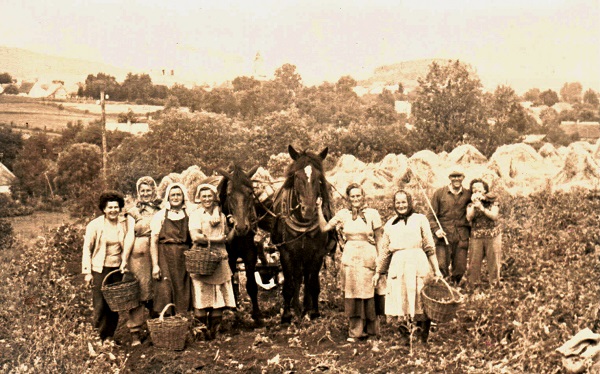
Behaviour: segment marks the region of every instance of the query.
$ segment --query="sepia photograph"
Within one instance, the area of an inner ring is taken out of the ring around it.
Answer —
[[[240,1],[94,0],[18,1],[0,0],[0,302],[0,374],[68,373],[112,374],[141,373],[474,373],[600,373],[600,0],[424,0]]]

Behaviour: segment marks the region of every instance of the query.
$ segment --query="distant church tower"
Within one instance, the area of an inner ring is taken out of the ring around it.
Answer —
[[[257,79],[258,80],[267,80],[267,75],[265,70],[264,61],[260,53],[261,52],[257,52],[254,59],[253,64],[253,68],[252,72],[253,78]]]

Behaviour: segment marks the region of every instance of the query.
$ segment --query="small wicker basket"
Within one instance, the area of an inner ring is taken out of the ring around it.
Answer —
[[[176,307],[172,303],[165,305],[158,318],[147,320],[147,324],[154,347],[175,350],[184,350],[186,339],[191,325],[189,319],[183,316],[178,314],[174,316],[164,317],[164,314],[170,306]]]
[[[443,279],[431,281],[426,284],[421,291],[421,297],[425,314],[433,321],[438,323],[447,322],[453,318],[457,310],[463,302],[464,298],[462,294],[458,290],[451,288],[449,284]]]
[[[114,274],[121,271],[118,269],[112,271],[106,275],[102,282],[101,291],[107,303],[112,311],[117,312],[130,310],[138,306],[140,302],[139,300],[140,292],[139,282],[131,272],[127,272],[122,275],[121,281],[106,284],[107,280]],[[130,278],[127,281],[126,277]]]
[[[184,252],[185,256],[185,262],[186,270],[191,274],[198,274],[208,276],[213,274],[223,259],[218,250],[210,247],[210,241],[207,247],[200,247],[195,245],[189,250]]]

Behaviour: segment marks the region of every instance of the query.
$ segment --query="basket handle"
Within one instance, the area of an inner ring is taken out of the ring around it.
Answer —
[[[171,303],[170,303],[166,305],[165,306],[161,312],[160,311],[159,319],[162,323],[164,320],[164,314],[170,306],[173,306],[175,309],[175,304]]]
[[[447,288],[449,292],[452,297],[452,301],[456,301],[460,300],[460,296],[457,299],[455,296],[455,292],[459,292],[454,290],[451,287],[444,278],[439,278],[439,279]],[[460,293],[458,294],[460,295]]]
[[[102,282],[102,287],[106,286],[105,285],[106,280],[112,275],[117,272],[120,272],[120,269],[115,269],[117,270],[114,270],[108,273],[105,277]]]

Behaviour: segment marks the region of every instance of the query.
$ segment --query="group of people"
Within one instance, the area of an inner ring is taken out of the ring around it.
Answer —
[[[123,273],[128,271],[134,274],[140,284],[140,305],[129,311],[127,325],[132,337],[132,346],[141,344],[141,330],[146,318],[146,308],[150,317],[155,317],[169,304],[174,304],[176,313],[184,313],[192,310],[197,325],[202,326],[206,339],[215,339],[221,323],[223,311],[236,306],[225,244],[232,238],[235,226],[230,231],[225,217],[218,207],[216,186],[205,182],[197,188],[194,200],[200,206],[190,212],[186,189],[182,184],[174,183],[167,187],[163,207],[157,196],[157,185],[151,177],[145,176],[137,181],[137,202],[125,215],[122,211],[125,205],[124,197],[119,192],[109,191],[101,194],[98,207],[104,213],[87,225],[84,240],[82,262],[82,272],[85,276],[85,282],[92,286],[93,322],[102,340],[113,339],[120,315],[110,309],[101,291],[102,283],[107,274],[118,269]],[[219,252],[222,260],[213,274],[209,276],[187,273],[184,252],[194,246],[209,247]]]
[[[489,185],[481,179],[472,179],[469,190],[463,187],[464,173],[459,169],[453,169],[449,174],[450,184],[435,191],[427,215],[415,212],[412,195],[407,190],[399,190],[393,196],[394,215],[384,225],[377,210],[367,207],[364,190],[357,184],[350,184],[346,190],[348,207],[339,211],[328,221],[324,218],[321,207],[321,200],[317,202],[320,230],[325,231],[336,229],[341,231],[345,244],[341,259],[342,269],[342,288],[344,293],[345,313],[349,320],[348,341],[353,342],[366,337],[379,335],[379,315],[397,317],[405,323],[400,325],[400,335],[407,343],[413,327],[420,342],[427,343],[431,321],[424,312],[420,293],[427,281],[445,278],[458,285],[466,271],[469,285],[479,285],[483,255],[487,259],[490,284],[495,284],[499,281],[501,260],[501,232],[498,224],[499,212],[498,201],[489,192]]]
[[[424,312],[420,292],[428,280],[445,278],[458,286],[466,272],[468,285],[480,284],[482,259],[486,256],[490,284],[496,284],[500,277],[501,253],[501,237],[498,200],[489,193],[489,185],[481,179],[472,180],[468,189],[463,186],[465,175],[460,169],[453,169],[449,174],[450,184],[435,191],[426,215],[415,212],[412,194],[405,190],[398,190],[393,196],[394,215],[384,225],[378,211],[367,206],[364,190],[357,184],[350,184],[346,190],[347,208],[341,209],[328,221],[324,218],[321,199],[317,200],[319,227],[321,231],[338,230],[343,244],[343,253],[341,258],[345,313],[349,321],[348,340],[352,342],[371,336],[380,336],[379,316],[394,316],[408,323],[401,325],[401,336],[407,339],[413,326],[421,342],[427,342],[431,321]],[[203,327],[207,339],[214,339],[221,323],[223,311],[236,306],[225,244],[232,239],[235,228],[230,229],[226,218],[218,207],[216,187],[208,182],[199,185],[193,198],[199,208],[189,211],[186,188],[177,182],[166,189],[163,206],[157,196],[157,185],[151,177],[142,177],[137,182],[137,203],[123,215],[124,197],[118,192],[105,192],[100,197],[99,208],[104,214],[88,223],[84,239],[82,269],[86,282],[92,285],[94,324],[103,340],[113,338],[120,314],[110,310],[101,292],[102,281],[112,270],[131,271],[140,283],[140,306],[129,311],[127,325],[132,337],[132,345],[139,345],[147,308],[150,317],[156,317],[167,304],[174,303],[177,314],[192,311],[196,324]],[[189,274],[186,270],[184,253],[193,246],[216,248],[224,258],[211,276]]]

